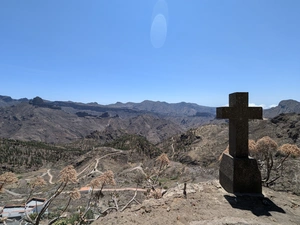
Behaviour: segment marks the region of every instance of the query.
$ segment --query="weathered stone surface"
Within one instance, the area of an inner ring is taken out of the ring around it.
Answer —
[[[220,165],[219,176],[220,183],[225,190],[230,193],[252,193],[261,194],[262,191],[261,176],[256,160],[252,158],[236,158],[231,156],[227,154],[223,154],[222,160]]]
[[[249,130],[248,119],[262,119],[262,107],[248,107],[248,92],[239,92],[237,93],[233,93],[229,95],[229,107],[221,107],[216,109],[217,118],[224,119],[229,119],[229,154],[231,155],[224,154],[222,158],[219,173],[220,184],[227,192],[234,193],[252,193],[261,194],[262,189],[261,182],[261,175],[256,160],[248,157],[248,134]]]

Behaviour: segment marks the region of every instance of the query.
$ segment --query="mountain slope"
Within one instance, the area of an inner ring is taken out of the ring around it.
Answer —
[[[179,133],[183,131],[179,126],[169,121],[153,115],[140,115],[125,119],[107,114],[107,116],[97,116],[88,114],[84,116],[67,112],[63,110],[46,107],[41,107],[26,103],[22,103],[9,107],[4,107],[0,108],[0,137],[23,140],[30,140],[41,141],[51,143],[62,143],[71,142],[79,138],[83,138],[95,130],[102,131],[108,126],[110,126],[116,130],[124,130],[130,134],[139,134],[146,137],[150,142],[157,143],[163,139]]]
[[[267,118],[272,118],[279,115],[279,114],[286,113],[300,113],[300,102],[293,100],[282,100],[278,105],[278,106],[268,109],[264,110],[264,117]]]
[[[144,100],[146,101],[144,101],[140,103],[123,103],[117,102],[119,103],[109,105],[110,107],[119,108],[125,108],[144,111],[151,112],[166,116],[194,116],[198,113],[196,112],[208,113],[214,115],[215,115],[215,109],[216,108],[212,107],[201,106],[194,103],[188,103],[184,102],[178,103],[169,103],[157,101]]]
[[[227,147],[229,138],[227,122],[222,124],[211,124],[198,127],[164,141],[158,145],[165,152],[167,152],[172,159],[188,165],[197,165],[211,170],[212,174],[216,177],[218,177],[219,158],[221,154]],[[293,114],[283,114],[274,118],[271,120],[254,120],[249,123],[249,139],[257,140],[265,136],[271,137],[280,146],[286,143],[295,144],[300,148],[300,140],[299,136],[300,130],[300,114],[291,113]],[[296,158],[290,157],[285,166],[285,175],[272,187],[278,190],[289,190],[300,195],[299,182],[297,178],[300,167],[300,157]]]
[[[171,104],[164,102],[144,101],[140,103],[118,103],[106,106],[95,103],[90,103],[86,104],[82,103],[58,101],[48,101],[38,97],[31,100],[25,99],[16,100],[6,96],[0,96],[0,137],[11,138],[22,140],[30,140],[43,141],[51,143],[61,143],[71,142],[76,139],[85,137],[94,131],[103,131],[110,125],[114,131],[122,130],[129,134],[135,134],[144,136],[150,141],[155,144],[172,136],[183,132],[191,128],[196,128],[202,125],[209,124],[218,124],[223,121],[215,119],[215,108],[211,107],[200,106],[196,104],[181,102],[182,103]],[[300,103],[293,100],[286,100],[280,102],[279,106],[264,111],[264,117],[276,116],[283,112],[300,112]]]

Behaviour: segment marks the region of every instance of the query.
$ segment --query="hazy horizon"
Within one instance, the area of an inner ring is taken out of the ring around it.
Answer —
[[[14,97],[3,94],[0,94],[0,96],[3,96],[10,97],[13,99],[17,100],[25,98],[29,100],[31,100],[36,97],[39,97],[46,101],[63,101],[68,102],[68,101],[76,103],[92,104],[107,105],[111,105],[119,103],[123,104],[134,103],[141,103],[145,101],[149,101],[156,102],[172,104],[186,103],[191,104],[196,104],[201,106],[212,107],[217,107],[226,106],[230,105],[228,103],[223,105],[215,106],[201,105],[194,102],[180,101],[182,102],[169,102],[161,100],[154,100],[146,99],[142,101],[138,102],[129,101],[125,102],[123,102],[119,101],[106,104],[102,104],[97,102],[82,102],[74,101],[71,99],[67,100],[61,99],[52,99],[52,100],[44,98],[41,96],[36,96],[32,98],[29,98],[25,96],[20,98],[14,98]],[[278,106],[279,102],[278,103],[278,104],[269,105],[269,106],[261,104],[262,105],[258,105],[254,103],[249,102],[249,107],[255,107],[257,106],[262,107],[265,109],[267,109]],[[292,99],[282,99],[285,100],[294,100]]]

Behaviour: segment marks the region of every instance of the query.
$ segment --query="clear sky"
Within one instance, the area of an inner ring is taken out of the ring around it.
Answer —
[[[171,103],[186,101],[208,106],[221,106],[228,103],[228,94],[236,91],[249,92],[250,103],[267,107],[286,99],[300,100],[300,0],[80,0],[0,0],[0,95],[7,95],[16,98],[39,96],[49,100],[70,100],[80,102],[97,102],[101,104],[120,102],[140,102],[144,100],[165,101]]]

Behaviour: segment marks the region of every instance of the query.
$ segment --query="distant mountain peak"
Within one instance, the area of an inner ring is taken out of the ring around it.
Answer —
[[[283,100],[279,102],[278,106],[282,107],[291,106],[295,105],[300,104],[298,101],[291,99],[287,99],[289,100]]]
[[[279,102],[278,106],[274,107],[273,107],[269,109],[264,110],[264,117],[268,118],[272,118],[279,115],[283,113],[300,113],[300,102],[297,101],[292,99],[287,99],[289,100],[283,100]]]

